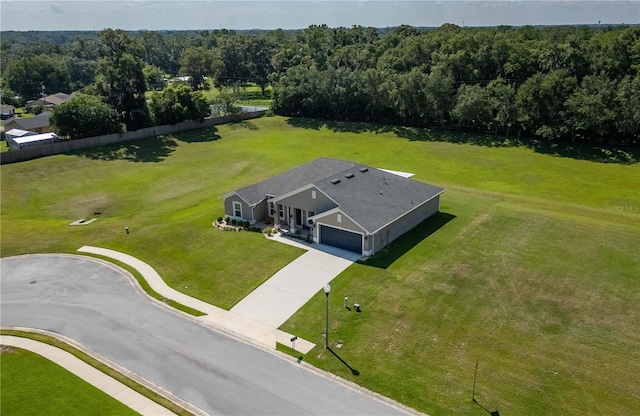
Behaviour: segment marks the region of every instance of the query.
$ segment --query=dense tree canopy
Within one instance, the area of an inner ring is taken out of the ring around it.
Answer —
[[[146,90],[146,82],[143,70],[144,65],[141,58],[142,50],[141,45],[122,30],[115,30],[107,29],[99,33],[104,55],[98,62],[97,73],[95,83],[98,94],[104,97],[105,101],[116,109],[129,131],[151,126],[151,118],[144,94]]]
[[[160,74],[190,76],[193,89],[208,88],[210,78],[220,87],[252,82],[265,89],[268,84],[272,85],[273,111],[277,114],[412,125],[449,127],[551,139],[637,143],[640,136],[638,88],[640,73],[640,26],[591,26],[463,28],[449,23],[437,28],[424,29],[407,26],[383,29],[359,27],[339,28],[315,25],[303,30],[238,33],[226,30],[193,31],[129,32],[106,30],[101,32],[11,33],[0,39],[3,101],[22,101],[37,97],[44,85],[47,93],[81,89],[101,95],[116,108],[129,129],[147,126],[150,120],[144,97],[144,89],[161,89]]]
[[[49,121],[54,130],[61,136],[75,139],[113,133],[119,133],[123,131],[123,127],[119,120],[118,114],[114,108],[105,103],[98,96],[84,95],[79,95],[64,103],[54,107],[51,114]]]
[[[168,124],[175,124],[187,120],[201,120],[210,115],[211,111],[208,102],[201,92],[192,90],[188,85],[179,85],[176,87],[169,86],[160,92],[154,92],[151,99],[150,107],[157,125]]]

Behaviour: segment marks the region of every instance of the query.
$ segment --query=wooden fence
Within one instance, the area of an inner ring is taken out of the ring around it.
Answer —
[[[123,133],[119,133],[72,140],[66,140],[56,143],[5,152],[0,153],[0,164],[6,164],[24,161],[47,156],[106,145],[150,137],[203,128],[223,124],[261,117],[265,114],[266,110],[246,112],[237,115],[230,115],[219,117],[215,117],[205,118],[204,121],[187,121],[172,125],[164,125],[151,127]]]

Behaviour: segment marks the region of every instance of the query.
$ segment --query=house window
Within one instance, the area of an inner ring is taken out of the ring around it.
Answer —
[[[340,223],[342,222],[342,218],[341,214],[337,214],[337,222]]]
[[[284,208],[282,204],[278,204],[278,208],[279,216],[281,219],[284,219]]]
[[[307,221],[309,225],[313,225],[313,220],[309,218],[315,215],[315,212],[313,211],[308,211],[308,218],[307,216],[308,220]]]
[[[316,191],[314,190],[312,190],[311,193],[312,200],[313,198],[315,201],[317,194],[316,196]]]
[[[235,217],[243,218],[242,217],[242,205],[240,202],[234,201],[233,204],[233,212]]]
[[[273,202],[269,202],[269,215],[270,217],[274,217],[275,213],[275,206]]]

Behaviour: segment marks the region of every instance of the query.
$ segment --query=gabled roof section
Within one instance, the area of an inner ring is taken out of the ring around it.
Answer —
[[[27,101],[26,107],[31,107],[37,105],[43,105],[48,106],[61,104],[73,98],[74,96],[60,92],[59,93],[44,96],[43,98],[39,98],[34,100]]]
[[[338,202],[340,210],[365,229],[368,233],[373,233],[442,193],[444,189],[374,168],[363,169],[364,165],[354,164],[353,168],[348,169],[341,173],[341,178],[350,173],[355,175],[349,179],[343,180],[335,184],[331,181],[332,177],[320,181],[314,184],[332,199]]]
[[[328,158],[319,158],[308,163],[267,179],[256,184],[250,185],[235,192],[252,206],[260,202],[268,195],[279,196],[324,179],[337,175],[346,170],[355,166],[354,162]]]

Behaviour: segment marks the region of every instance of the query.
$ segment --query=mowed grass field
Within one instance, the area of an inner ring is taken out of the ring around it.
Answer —
[[[41,356],[23,349],[7,347],[1,353],[2,368],[1,374],[2,390],[2,414],[25,415],[118,415],[134,415],[138,413],[65,369]]]
[[[608,153],[579,150],[563,152],[577,157],[562,157],[486,137],[340,123],[328,124],[275,117],[2,166],[2,256],[39,252],[73,252],[82,245],[94,245],[124,251],[153,265],[170,285],[186,293],[227,309],[302,251],[270,241],[258,234],[216,231],[210,223],[223,213],[221,195],[322,156],[344,158],[373,166],[416,173],[415,179],[447,188],[441,202],[441,212],[392,245],[387,253],[360,264],[355,264],[332,282],[330,309],[330,343],[338,357],[323,349],[324,293],[319,293],[282,327],[319,345],[304,360],[429,414],[485,414],[485,410],[471,401],[475,365],[479,362],[476,393],[478,404],[502,414],[639,414],[640,369],[639,336],[640,272],[640,164],[607,163]],[[343,297],[362,304],[361,314],[343,308]],[[98,216],[91,225],[70,227],[70,221]]]

